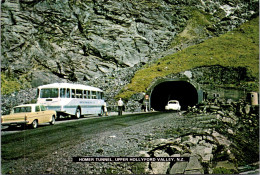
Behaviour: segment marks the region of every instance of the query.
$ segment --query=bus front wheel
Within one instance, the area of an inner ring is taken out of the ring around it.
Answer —
[[[81,111],[78,107],[75,114],[75,118],[78,119],[81,117]]]

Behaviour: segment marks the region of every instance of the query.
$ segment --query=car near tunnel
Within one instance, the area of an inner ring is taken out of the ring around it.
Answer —
[[[189,107],[187,106],[192,106],[196,105],[199,101],[199,95],[197,90],[194,85],[186,81],[181,81],[175,80],[177,81],[164,81],[157,84],[151,89],[150,99],[150,103],[151,107],[152,108],[157,111],[166,111],[165,106],[168,105],[169,100],[177,100],[181,106],[181,110],[185,110]]]
[[[180,111],[181,109],[181,105],[180,107],[179,101],[175,100],[170,100],[165,107],[165,110],[169,110],[167,111],[171,110]]]

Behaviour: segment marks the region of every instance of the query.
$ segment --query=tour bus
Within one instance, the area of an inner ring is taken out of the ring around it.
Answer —
[[[95,87],[77,84],[65,83],[55,83],[39,86],[37,92],[37,103],[44,105],[50,110],[55,110],[57,113],[57,118],[60,118],[60,115],[65,116],[69,115],[77,119],[84,115],[89,114],[94,114],[103,115],[103,107],[104,103],[103,92],[101,89]]]

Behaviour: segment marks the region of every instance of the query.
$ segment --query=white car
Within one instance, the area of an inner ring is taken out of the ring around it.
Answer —
[[[165,110],[173,110],[180,111],[181,109],[181,105],[180,107],[179,101],[175,100],[170,100],[166,106],[165,105]]]

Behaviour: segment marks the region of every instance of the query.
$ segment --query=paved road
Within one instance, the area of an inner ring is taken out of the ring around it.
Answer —
[[[1,133],[2,137],[4,135],[15,133],[22,132],[29,129],[26,129],[20,126],[14,127],[9,128],[8,126],[1,126]],[[97,118],[100,118],[100,116],[94,115],[87,115],[79,119],[73,119],[67,118],[69,119],[63,118],[61,119],[56,121],[55,124],[56,125],[69,122],[73,122],[85,120]],[[108,116],[102,116],[102,118],[105,117],[117,116],[117,112],[110,112],[109,111]],[[48,123],[43,123],[45,124],[41,124],[37,127],[45,127],[49,125]],[[141,112],[139,113],[125,112],[124,115],[133,114],[139,114],[143,112]]]
[[[133,153],[132,148],[137,150],[140,141],[150,136],[151,131],[157,130],[159,126],[155,126],[165,117],[165,124],[169,123],[166,115],[156,112],[151,112],[153,113],[127,114],[120,116],[96,117],[87,117],[77,120],[69,120],[59,121],[55,126],[43,125],[36,129],[30,129],[24,130],[11,134],[2,134],[2,141],[1,149],[2,153],[2,171],[5,173],[21,173],[26,174],[29,172],[38,172],[45,173],[44,166],[49,164],[58,168],[64,166],[65,163],[68,166],[79,166],[76,164],[71,164],[70,157],[77,155],[85,155],[85,153],[80,153],[81,149],[85,150],[87,147],[80,144],[86,144],[92,147],[86,150],[90,151],[90,155],[96,154],[100,151],[109,153],[107,155],[119,154],[119,150],[125,152],[126,150]],[[52,169],[53,173],[64,173],[64,170]],[[110,139],[108,138],[117,140],[119,142],[104,143]],[[28,166],[24,167],[24,162],[25,158]],[[54,155],[61,158],[54,159]],[[110,147],[111,144],[116,144],[116,146]],[[62,158],[64,156],[67,156],[69,154],[68,158]],[[53,165],[59,163],[62,165]],[[59,160],[67,160],[64,162]],[[67,171],[65,173],[73,173]],[[38,164],[44,164],[41,166]],[[74,168],[69,169],[73,170]]]

